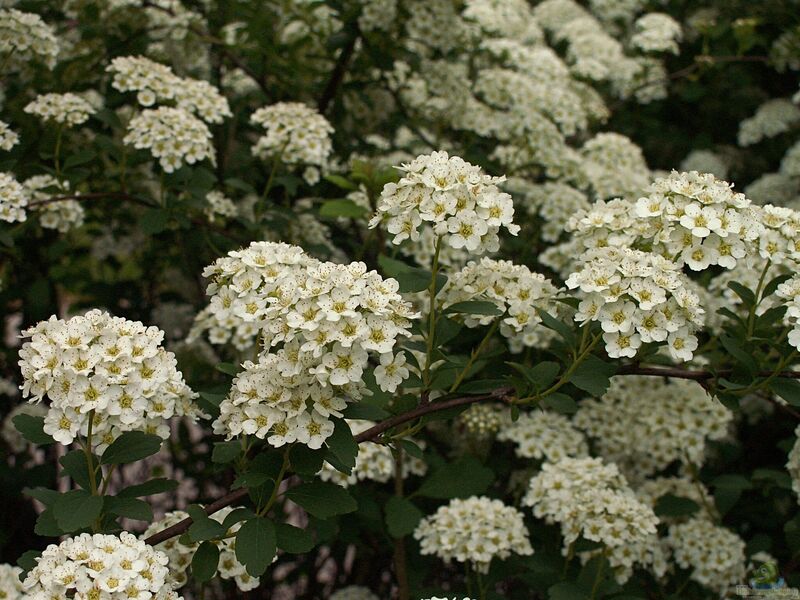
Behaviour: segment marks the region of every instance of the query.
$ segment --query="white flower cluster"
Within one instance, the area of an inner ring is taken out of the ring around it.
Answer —
[[[486,301],[495,305],[503,316],[467,314],[463,316],[465,325],[471,328],[488,325],[497,318],[501,318],[499,332],[509,340],[512,351],[519,352],[525,347],[535,346],[550,338],[549,330],[540,326],[541,320],[537,309],[553,312],[558,289],[543,275],[531,272],[525,265],[516,265],[506,260],[496,260],[484,257],[479,262],[471,261],[462,269],[451,277],[439,297],[444,308],[463,301]]]
[[[652,179],[641,149],[628,138],[616,133],[608,132],[599,134],[586,142],[580,150],[584,175],[589,181],[597,197],[603,199],[617,196],[634,197],[642,192]]]
[[[571,289],[578,288],[587,295],[580,304],[574,320],[581,322],[600,321],[606,349],[611,358],[634,357],[642,343],[666,341],[670,355],[676,360],[689,361],[697,347],[697,339],[693,331],[702,325],[703,310],[699,305],[699,298],[687,285],[688,279],[674,263],[658,255],[625,248],[606,247],[587,251],[581,259],[584,265],[580,270],[570,275],[565,284]]]
[[[709,173],[718,179],[726,179],[728,175],[730,167],[727,158],[719,153],[705,149],[697,149],[691,151],[680,164],[680,171],[697,171],[703,173]],[[746,190],[746,195],[752,198]]]
[[[215,161],[215,152],[211,142],[212,136],[206,124],[183,109],[167,107],[146,110],[132,119],[128,125],[128,132],[122,142],[131,145],[137,149],[148,149],[159,162],[164,171],[170,173],[181,167],[184,163],[193,164],[206,158]]]
[[[57,230],[64,234],[71,229],[79,227],[84,223],[85,211],[82,205],[77,200],[69,199],[40,204],[30,207],[39,213],[39,223],[44,228]],[[29,199],[34,202],[41,201],[56,195],[61,191],[65,194],[69,189],[69,181],[65,180],[61,181],[50,175],[38,175],[27,179],[22,184]]]
[[[566,457],[583,457],[588,455],[588,446],[584,436],[570,421],[567,417],[556,413],[539,410],[534,410],[519,416],[517,420],[506,425],[499,433],[497,437],[499,441],[513,442],[515,446],[515,452],[518,457],[524,458],[557,462]]]
[[[36,14],[22,12],[15,9],[0,9],[0,53],[7,55],[13,53],[17,61],[24,61],[35,55],[41,58],[51,69],[55,64],[59,49],[59,44],[53,29],[48,25]]]
[[[672,258],[680,265],[687,264],[692,270],[703,271],[713,264],[732,269],[738,260],[746,256],[749,244],[758,238],[761,232],[761,226],[757,213],[749,200],[743,194],[732,192],[732,184],[716,179],[713,175],[694,172],[680,173],[674,170],[669,176],[657,179],[649,188],[646,196],[639,198],[635,208],[637,217],[645,220],[657,232],[654,237],[654,250]]]
[[[205,213],[209,221],[213,223],[217,217],[221,217],[222,219],[238,217],[239,212],[238,208],[234,202],[220,191],[215,190],[207,193],[206,200],[208,204],[205,210]]]
[[[25,106],[24,111],[37,116],[45,122],[50,121],[69,127],[79,125],[87,121],[90,116],[96,112],[90,103],[80,96],[70,93],[59,94],[54,92],[49,94],[38,95],[35,100]]]
[[[800,212],[790,208],[775,206],[768,204],[757,209],[757,213],[762,226],[761,234],[758,240],[758,254],[764,259],[768,259],[773,264],[785,264],[790,270],[794,270],[798,261],[800,261]]]
[[[225,580],[233,579],[240,591],[244,592],[257,588],[260,583],[259,579],[251,576],[247,573],[245,567],[236,558],[234,545],[235,533],[241,528],[241,523],[235,523],[226,533],[224,538],[214,542],[219,550],[218,575]],[[167,555],[169,572],[166,580],[176,590],[185,585],[188,580],[187,571],[199,546],[198,542],[187,544],[182,543],[179,537],[174,537],[155,546],[156,550]],[[173,511],[167,513],[163,518],[151,524],[140,537],[142,540],[186,519],[190,515],[183,511]],[[226,507],[209,516],[220,524],[224,522],[226,517],[235,509],[231,507]]]
[[[344,487],[348,487],[365,480],[387,483],[395,474],[395,461],[391,448],[386,445],[369,441],[359,444],[355,467],[349,476],[339,471],[326,462],[319,474],[320,478],[324,481],[332,481]],[[410,475],[423,476],[427,471],[427,465],[424,460],[405,454],[403,458],[402,469],[402,474],[404,478]],[[346,420],[354,436],[360,434],[376,424],[372,421],[364,420]],[[406,437],[419,446],[424,447],[424,442]]]
[[[397,12],[397,0],[361,0],[361,13],[358,19],[359,29],[363,32],[382,32],[389,31],[396,20]]]
[[[420,237],[419,229],[423,222],[432,225],[435,234],[451,247],[479,254],[499,251],[499,229],[504,227],[515,236],[520,228],[512,223],[514,211],[512,197],[497,187],[504,179],[484,174],[481,169],[456,156],[451,157],[445,152],[433,152],[432,154],[419,156],[411,162],[400,167],[405,175],[396,183],[390,183],[385,186],[379,199],[376,213],[370,222],[370,228],[383,223],[393,236],[393,243],[398,245],[408,238],[416,242]]]
[[[116,57],[106,69],[115,75],[111,84],[114,88],[124,92],[131,91],[137,92],[137,100],[143,107],[150,107],[157,103],[174,102],[176,107],[199,117],[207,123],[221,123],[225,118],[232,115],[227,99],[212,85],[206,81],[180,77],[174,74],[170,67],[140,56]]]
[[[82,316],[77,316],[65,321],[52,317],[21,333],[24,338],[30,338],[19,351],[23,397],[32,396],[35,403],[48,396],[50,403],[43,430],[62,444],[68,445],[79,435],[87,435],[91,414],[98,455],[124,431],[141,430],[167,438],[170,432],[166,420],[174,416],[199,416],[199,410],[191,403],[196,394],[184,383],[182,375],[177,369],[174,355],[161,347],[163,332],[155,327],[151,327],[93,309]]]
[[[798,501],[800,504],[800,425],[795,430],[796,440],[789,453],[786,468],[791,478],[793,490],[798,497]]]
[[[9,173],[0,173],[0,220],[8,222],[21,222],[25,221],[27,217],[25,208],[28,204],[28,198],[22,185]]]
[[[100,598],[111,600],[136,598],[158,600],[181,600],[166,581],[169,573],[167,556],[141,541],[130,533],[122,532],[119,536],[85,533],[60,543],[48,546],[37,560],[37,564],[28,574],[23,584],[30,600],[48,600],[67,597]]]
[[[375,371],[377,383],[386,391],[394,391],[408,374],[403,353],[392,354],[398,336],[409,336],[410,319],[416,317],[397,291],[398,285],[394,279],[385,279],[359,262],[343,265],[320,261],[305,254],[300,247],[270,242],[255,242],[246,249],[231,252],[208,267],[203,274],[212,280],[207,291],[212,297],[210,305],[199,314],[190,338],[195,338],[208,329],[212,343],[223,344],[233,336],[238,347],[249,347],[257,334],[265,347],[257,363],[247,362],[235,381],[230,395],[221,406],[221,415],[214,425],[216,432],[232,437],[243,432],[265,439],[270,431],[269,442],[276,445],[298,440],[318,448],[333,429],[329,415],[339,416],[346,403],[345,397],[359,399],[365,392],[362,376],[371,352],[379,355],[381,364]],[[271,349],[280,344],[284,346],[274,354]]]
[[[266,132],[257,141],[253,149],[253,155],[263,159],[274,159],[288,165],[307,165],[318,174],[318,170],[326,170],[332,149],[331,135],[335,131],[325,117],[312,108],[302,103],[294,102],[284,102],[259,108],[251,117],[251,122],[263,128]],[[303,176],[313,184],[314,173],[310,172]]]
[[[511,416],[507,407],[502,405],[481,402],[473,404],[465,411],[458,416],[457,423],[468,435],[478,439],[488,439],[493,437],[504,427],[509,424],[511,420]]]
[[[683,523],[672,525],[669,529],[667,540],[675,561],[680,567],[691,571],[691,579],[720,594],[724,594],[729,587],[744,582],[746,573],[745,542],[737,535],[728,529],[718,526],[704,518],[695,518]]]
[[[379,600],[381,599],[367,587],[356,585],[351,585],[337,590],[329,596],[329,600]]]
[[[766,138],[774,137],[788,131],[800,122],[800,108],[787,99],[778,98],[767,101],[758,108],[754,116],[744,120],[739,125],[738,140],[739,146],[749,146],[757,143]]]
[[[41,404],[32,404],[24,403],[18,405],[11,409],[3,420],[0,430],[0,436],[13,453],[19,453],[23,452],[30,447],[30,444],[15,427],[13,420],[17,415],[23,414],[40,417],[45,417],[47,413],[47,407]]]
[[[792,278],[779,285],[776,291],[776,295],[780,298],[786,301],[787,310],[785,317],[792,327],[788,337],[789,344],[800,350],[800,275],[794,275]]]
[[[707,441],[724,439],[734,416],[715,398],[709,397],[698,383],[686,380],[668,380],[644,376],[614,377],[608,391],[599,399],[584,399],[574,417],[574,425],[585,432],[594,442],[594,447],[603,459],[616,463],[631,477],[640,478],[665,469],[675,461],[700,466],[705,462]]]
[[[538,215],[544,221],[538,233],[542,240],[548,242],[556,242],[565,232],[567,222],[576,214],[590,209],[590,204],[585,193],[565,183],[546,183],[539,185],[532,185],[525,181],[514,178],[508,181],[507,189],[513,194],[521,194],[527,207],[527,212],[531,215]]]
[[[522,513],[499,500],[473,496],[466,499],[453,499],[448,505],[440,506],[435,513],[424,518],[414,531],[414,538],[420,541],[420,551],[422,555],[434,554],[449,564],[453,560],[462,563],[469,562],[477,572],[487,573],[493,558],[505,559],[513,553],[525,556],[533,553]]]
[[[11,129],[7,123],[0,121],[0,148],[6,151],[10,151],[13,147],[19,143],[19,135]]]
[[[22,573],[22,568],[3,563],[5,564],[0,564],[0,596],[5,600],[21,600],[25,597],[23,585],[19,578]]]
[[[652,570],[662,572],[666,568],[656,537],[658,519],[650,507],[639,501],[615,465],[605,464],[598,458],[565,458],[555,463],[544,463],[540,472],[531,480],[528,492],[523,498],[522,504],[533,507],[533,514],[549,523],[559,523],[564,540],[564,554],[568,553],[570,545],[581,536],[585,539],[601,543],[608,549],[607,557],[618,579],[623,581],[630,577],[634,563],[651,566]]]
[[[681,25],[667,14],[654,12],[641,16],[634,24],[635,32],[631,39],[631,44],[646,52],[669,52],[677,55],[679,50],[678,43],[682,36]]]

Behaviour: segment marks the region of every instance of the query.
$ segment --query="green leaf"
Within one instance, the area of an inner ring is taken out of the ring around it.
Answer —
[[[323,178],[328,181],[332,183],[338,187],[350,191],[358,190],[358,186],[344,177],[339,175],[334,174],[330,174],[323,177]]]
[[[138,222],[140,231],[147,235],[155,235],[165,230],[169,222],[169,214],[166,210],[159,208],[150,208],[140,217]]]
[[[242,449],[241,442],[233,440],[235,441],[219,442],[215,442],[212,454],[212,462],[220,464],[228,463],[233,461],[241,455]]]
[[[55,443],[54,439],[43,431],[44,417],[30,415],[22,413],[13,417],[12,422],[19,433],[28,441],[37,445],[47,445]]]
[[[570,376],[568,381],[580,389],[587,392],[596,397],[602,396],[607,390],[610,384],[610,378],[616,371],[616,367],[612,364],[608,363],[593,355],[588,355],[577,367]]]
[[[548,600],[586,600],[587,596],[587,592],[584,588],[573,582],[562,582],[552,586],[548,590]]]
[[[463,498],[484,493],[492,483],[494,476],[492,470],[481,464],[476,458],[468,456],[447,464],[435,471],[427,477],[417,492],[418,495],[440,499]]]
[[[65,533],[56,521],[53,510],[52,508],[48,508],[39,514],[33,532],[40,536],[47,537],[56,537],[62,535]]]
[[[83,450],[72,450],[58,460],[66,473],[74,480],[77,485],[86,490],[90,490],[91,486],[91,481],[85,453]],[[95,485],[100,484],[101,472],[97,467],[99,466],[97,457],[93,455],[92,458],[95,469],[96,477]]]
[[[318,450],[313,450],[304,445],[295,445],[290,451],[290,463],[293,470],[300,475],[314,475],[319,472],[322,467],[324,456],[324,451]]]
[[[188,530],[188,535],[193,542],[203,541],[222,537],[227,532],[227,528],[221,523],[209,517],[203,508],[195,504],[186,508],[193,521]]]
[[[309,552],[314,547],[315,543],[312,535],[306,530],[284,523],[277,523],[276,529],[277,546],[286,552],[294,554],[301,554]]]
[[[385,516],[387,528],[391,536],[395,538],[400,538],[412,533],[424,515],[421,510],[406,498],[391,495],[385,507]]]
[[[400,449],[401,448],[412,457],[422,460],[424,458],[424,454],[422,448],[412,441],[408,439],[401,439],[398,441]]]
[[[561,321],[555,318],[547,312],[541,309],[536,309],[541,319],[544,326],[555,331],[569,344],[574,344],[576,340],[575,334],[572,328]]]
[[[228,375],[232,376],[236,376],[241,369],[238,365],[231,363],[226,363],[222,362],[224,363],[219,363],[215,366],[216,370]]]
[[[334,425],[334,431],[326,440],[327,445],[333,453],[346,468],[346,472],[348,475],[355,466],[356,460],[359,450],[349,426],[344,419],[333,419]]]
[[[275,527],[269,519],[262,517],[258,517],[249,520],[243,524],[237,533],[235,541],[235,550],[236,558],[245,566],[247,573],[254,577],[260,577],[271,563],[275,555],[277,541]]]
[[[542,405],[558,413],[568,415],[577,413],[578,407],[574,399],[567,395],[562,393],[551,393],[542,400]]]
[[[37,559],[41,556],[42,552],[35,550],[27,550],[18,559],[16,564],[23,570],[23,576],[35,567],[37,563]]]
[[[104,452],[101,459],[101,464],[114,464],[129,463],[137,461],[157,453],[161,449],[162,440],[159,436],[138,431],[131,431],[124,433],[111,444]]]
[[[447,307],[444,311],[446,314],[453,313],[460,313],[481,315],[494,316],[498,316],[503,314],[494,303],[487,301],[476,301],[465,301],[455,303]]]
[[[431,283],[431,272],[425,269],[410,266],[400,261],[381,255],[378,260],[379,264],[386,275],[397,280],[399,284],[399,291],[403,293],[419,292],[428,289]],[[446,282],[446,277],[440,273],[437,277],[436,287],[437,291],[441,289]]]
[[[48,507],[54,503],[60,496],[58,491],[40,487],[36,488],[25,488],[22,490],[24,494],[41,502]]]
[[[796,380],[782,377],[778,377],[770,381],[769,387],[772,391],[782,398],[788,403],[793,406],[800,406],[800,383]]]
[[[315,482],[305,483],[290,489],[284,495],[306,510],[312,516],[322,519],[326,519],[333,516],[353,512],[358,508],[357,503],[344,488],[331,483],[317,481]]]
[[[53,514],[59,527],[67,534],[88,527],[100,516],[103,506],[103,498],[99,496],[93,496],[84,490],[73,490],[62,495],[53,505]]]
[[[220,552],[218,547],[213,543],[209,541],[204,541],[197,549],[192,559],[191,565],[193,578],[199,583],[203,583],[212,579],[218,568]]]
[[[665,494],[657,500],[654,510],[656,515],[660,517],[679,517],[692,515],[698,511],[700,507],[697,503],[690,499],[684,497],[676,496],[672,494]]]
[[[104,499],[106,512],[115,515],[132,519],[150,522],[153,518],[153,512],[151,506],[145,501],[135,498],[106,496]]]
[[[153,495],[171,491],[177,488],[179,484],[177,481],[164,478],[157,478],[141,484],[126,487],[117,494],[118,497],[141,497]]]
[[[223,521],[223,526],[227,531],[234,525],[239,522],[250,519],[255,517],[256,515],[251,509],[244,507],[240,507],[233,510],[227,515]]]
[[[746,368],[750,373],[754,373],[758,369],[751,353],[746,350],[742,345],[740,341],[732,337],[726,335],[722,335],[718,338],[727,352],[736,359],[736,361]]]
[[[542,391],[552,384],[555,380],[560,370],[560,365],[552,361],[543,361],[532,367],[518,363],[508,363],[512,366],[524,376],[538,391]]]
[[[364,207],[358,205],[350,199],[337,199],[324,202],[320,208],[319,213],[321,217],[337,217],[360,218],[369,211]]]
[[[270,476],[268,474],[256,472],[247,472],[237,477],[231,486],[232,490],[238,489],[244,487],[248,488],[261,486],[271,480]]]
[[[766,284],[762,292],[762,299],[772,295],[777,289],[780,284],[783,283],[792,277],[792,274],[785,273],[775,277]]]
[[[96,156],[95,152],[90,149],[84,149],[73,154],[66,158],[63,165],[63,169],[67,170],[75,166],[87,163],[93,160]]]
[[[756,300],[755,295],[753,292],[743,285],[734,281],[728,282],[727,287],[736,293],[742,301],[746,310],[753,306]]]

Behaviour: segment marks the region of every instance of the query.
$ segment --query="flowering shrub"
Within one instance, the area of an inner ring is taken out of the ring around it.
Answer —
[[[794,2],[643,2],[632,0],[335,0],[316,2],[189,0],[11,0],[0,4],[0,453],[0,598],[111,600],[260,598],[357,600],[730,598],[752,583],[800,588],[800,41]]]

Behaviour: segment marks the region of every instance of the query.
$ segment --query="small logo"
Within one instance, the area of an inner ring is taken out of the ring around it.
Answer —
[[[800,599],[800,590],[787,587],[785,581],[781,576],[777,566],[774,562],[768,561],[755,570],[747,585],[736,585],[735,592],[737,596],[746,597],[779,598],[785,598]]]

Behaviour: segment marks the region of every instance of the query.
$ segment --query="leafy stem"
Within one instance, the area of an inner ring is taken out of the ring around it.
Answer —
[[[753,335],[755,327],[756,316],[756,312],[763,299],[762,294],[764,287],[766,276],[771,266],[771,262],[768,258],[765,265],[760,275],[755,293],[755,299],[749,311],[747,323],[747,338],[750,339]]]
[[[455,380],[448,393],[452,393],[458,388],[481,353],[482,353],[492,336],[498,328],[500,320],[499,318],[494,319],[481,342],[471,353],[468,361]]]
[[[279,489],[288,469],[290,463],[289,458],[289,448],[287,447],[283,454],[282,464],[275,480],[275,484],[271,494],[267,502],[262,509],[258,511],[258,516],[264,516],[273,506],[278,496]]]
[[[439,258],[442,240],[442,236],[438,236],[436,240],[431,269],[431,281],[429,287],[429,299],[430,303],[428,324],[427,347],[427,352],[423,374],[423,384],[427,390],[430,385],[430,369],[434,347],[435,330],[436,322],[436,302],[435,304],[437,278],[439,267]]]

